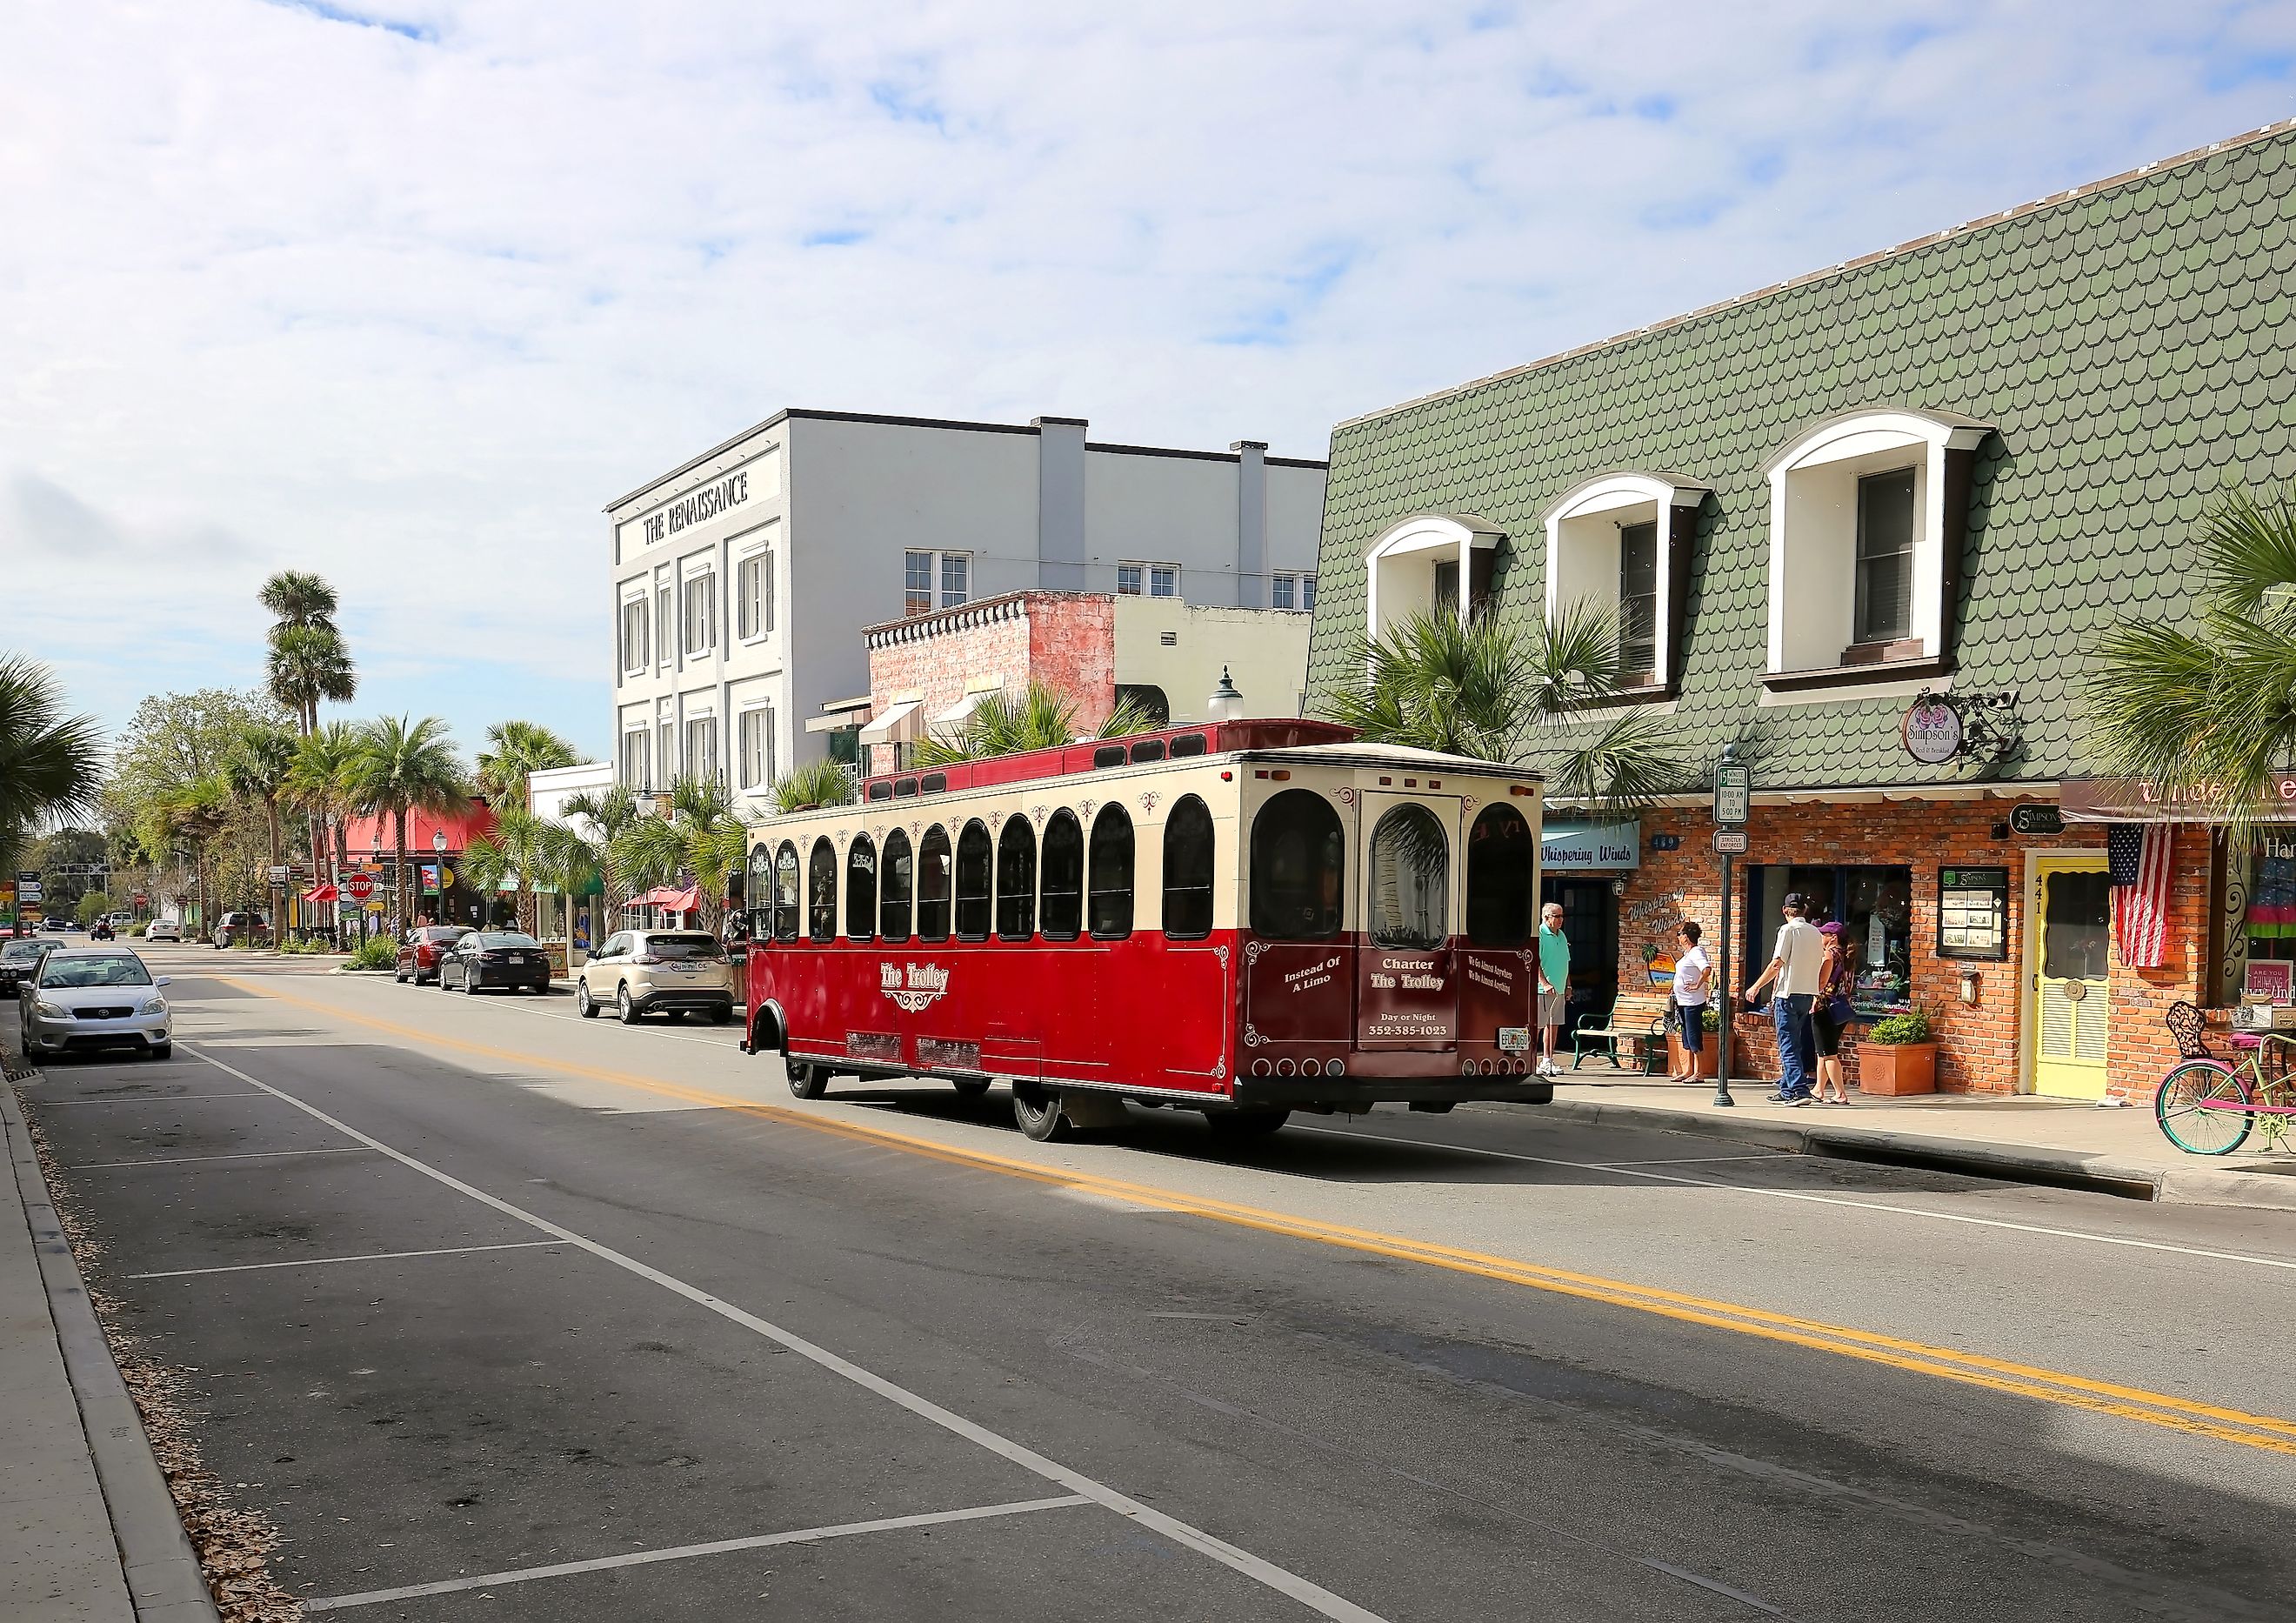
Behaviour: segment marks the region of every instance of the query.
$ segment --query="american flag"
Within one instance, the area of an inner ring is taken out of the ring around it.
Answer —
[[[2169,887],[2170,825],[2165,823],[2113,824],[2107,830],[2108,871],[2113,891],[2117,942],[2122,963],[2128,967],[2152,968],[2163,964]]]

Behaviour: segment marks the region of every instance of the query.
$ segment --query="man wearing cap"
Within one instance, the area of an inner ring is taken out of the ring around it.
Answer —
[[[1778,988],[1771,1003],[1780,1061],[1781,1083],[1769,1100],[1799,1107],[1810,1102],[1810,1077],[1816,1067],[1816,1047],[1809,1015],[1823,977],[1824,936],[1804,918],[1804,900],[1799,893],[1788,893],[1781,905],[1784,917],[1770,964],[1745,992],[1749,999],[1775,980]]]

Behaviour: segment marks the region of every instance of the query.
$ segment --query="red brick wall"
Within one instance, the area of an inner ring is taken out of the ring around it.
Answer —
[[[928,719],[959,704],[972,679],[1001,676],[1008,692],[1017,693],[1032,676],[1070,697],[1076,703],[1078,731],[1095,730],[1114,709],[1114,600],[1104,594],[1029,592],[1013,602],[997,599],[922,618],[914,635],[885,635],[890,627],[871,627],[869,656],[873,707],[882,715],[898,693],[923,693],[922,714]],[[871,771],[892,770],[892,746],[872,745]]]
[[[1031,606],[1029,674],[1070,698],[1077,706],[1076,722],[1078,732],[1096,732],[1116,708],[1114,599],[1103,594],[1034,600]]]
[[[1994,837],[2007,824],[2012,802],[1989,800],[1757,806],[1749,827],[1750,852],[1738,865],[1730,965],[1733,991],[1767,965],[1767,951],[1751,966],[1742,961],[1747,864],[1905,865],[1913,870],[1912,998],[1929,1013],[1939,1041],[1938,1083],[1946,1091],[2009,1093],[2021,1086],[2026,857],[2034,850],[2102,848],[2102,826],[2072,824],[2060,835]],[[2180,996],[2199,1003],[2207,942],[2209,840],[2204,830],[2179,827],[2172,848],[2175,873],[2167,964],[2159,971],[2131,970],[2112,960],[2108,1067],[2112,1091],[2145,1100],[2175,1052],[2161,1017]],[[1643,816],[1644,854],[1620,905],[1620,979],[1622,988],[1647,985],[1644,949],[1653,944],[1671,951],[1676,924],[1686,916],[1701,922],[1710,953],[1720,928],[1719,861],[1711,849],[1712,824],[1703,808],[1656,810]],[[1937,869],[1946,865],[2006,865],[2012,881],[2008,959],[1972,964],[1936,955]],[[1775,1045],[1768,1016],[1740,1013],[1734,1027],[1734,1070],[1740,1076],[1776,1076]],[[1975,1005],[1959,1001],[1960,973],[1975,967],[1982,978]],[[1648,848],[1655,834],[1678,835],[1680,849],[1656,853]],[[1857,1076],[1855,1044],[1845,1045],[1846,1070]],[[1766,944],[1776,921],[1763,920]]]

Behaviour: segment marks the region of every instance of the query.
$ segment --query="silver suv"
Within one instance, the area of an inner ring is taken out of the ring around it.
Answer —
[[[652,1012],[706,1013],[717,1024],[729,1022],[736,998],[733,970],[722,944],[707,931],[630,929],[612,934],[581,968],[575,979],[576,1007],[584,1018],[593,1018],[608,1005],[626,1025]]]

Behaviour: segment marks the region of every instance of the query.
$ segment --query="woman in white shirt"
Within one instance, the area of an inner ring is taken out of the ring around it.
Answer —
[[[1711,996],[1712,963],[1700,944],[1702,928],[1695,921],[1683,921],[1677,931],[1678,949],[1674,975],[1672,1000],[1676,1006],[1677,1031],[1689,1070],[1685,1074],[1669,1076],[1669,1081],[1683,1083],[1696,1081],[1704,1035],[1704,1012]]]

